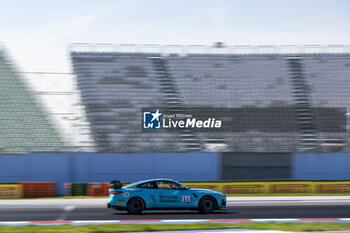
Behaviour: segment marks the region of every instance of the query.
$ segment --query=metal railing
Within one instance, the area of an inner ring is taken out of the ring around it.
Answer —
[[[185,55],[190,54],[301,54],[308,53],[306,54],[339,53],[350,53],[350,45],[273,45],[227,45],[223,44],[205,45],[170,45],[148,44],[118,44],[98,43],[94,44],[84,43],[74,43],[69,46],[69,51],[74,52],[115,52],[138,53],[159,53],[164,55],[173,54]]]

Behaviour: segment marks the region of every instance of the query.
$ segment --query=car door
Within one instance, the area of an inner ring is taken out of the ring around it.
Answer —
[[[170,181],[158,181],[157,184],[157,190],[158,194],[157,196],[157,200],[159,207],[164,208],[189,208],[193,206],[195,201],[193,196],[191,196],[191,192],[190,191],[186,189],[182,189],[180,185],[178,183]]]
[[[176,208],[181,206],[181,202],[179,194],[179,190],[174,187],[171,181],[158,181],[156,182],[157,186],[157,202],[159,207],[162,208]]]
[[[190,208],[194,206],[195,199],[196,199],[192,192],[190,190],[182,188],[178,183],[174,183],[174,185],[178,190],[177,194],[179,197],[180,202],[179,203],[179,207],[184,208]]]
[[[154,182],[148,182],[140,184],[137,187],[139,191],[140,191],[139,196],[143,198],[146,204],[146,207],[149,208],[153,208],[157,207],[158,204],[156,199],[157,197],[157,193],[156,186]]]

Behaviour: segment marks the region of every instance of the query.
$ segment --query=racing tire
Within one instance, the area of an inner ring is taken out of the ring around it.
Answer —
[[[206,196],[202,198],[199,203],[199,208],[198,208],[201,213],[207,213],[205,214],[211,213],[217,208],[217,204],[215,199],[213,197],[209,196]]]
[[[128,201],[127,207],[127,211],[131,214],[141,214],[145,207],[145,205],[142,199],[140,198],[135,197]]]

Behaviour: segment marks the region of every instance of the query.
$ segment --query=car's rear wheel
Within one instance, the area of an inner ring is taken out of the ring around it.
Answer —
[[[139,198],[135,197],[128,201],[127,207],[127,211],[132,214],[141,214],[145,207],[143,200]]]
[[[206,196],[202,198],[199,203],[199,211],[203,213],[211,213],[215,210],[217,206],[216,202],[214,198],[210,196]]]

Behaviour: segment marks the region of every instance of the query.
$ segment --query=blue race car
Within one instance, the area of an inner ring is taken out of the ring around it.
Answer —
[[[123,187],[119,181],[111,181],[112,189],[109,189],[109,197],[107,205],[108,208],[113,208],[119,210],[126,210],[132,214],[140,214],[143,210],[154,209],[196,209],[203,213],[210,213],[217,209],[221,209],[226,207],[226,197],[224,194],[217,191],[206,189],[199,189],[189,188],[182,184],[172,179],[153,179],[149,180],[146,180],[133,183]]]

